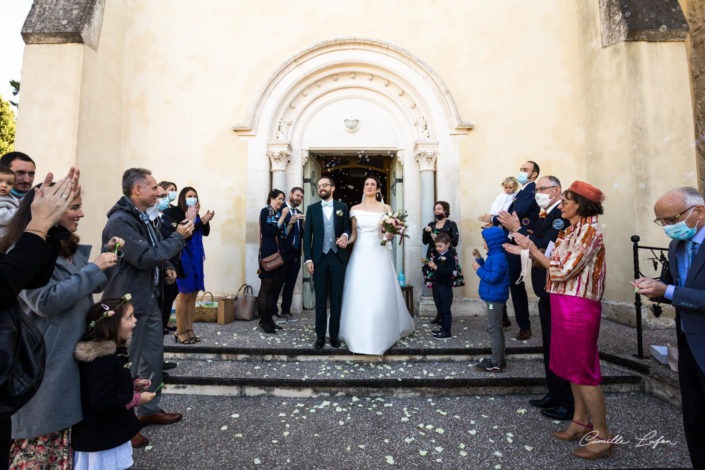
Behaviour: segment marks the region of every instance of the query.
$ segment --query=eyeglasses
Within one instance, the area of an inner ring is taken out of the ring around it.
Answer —
[[[670,217],[660,218],[654,219],[654,223],[660,226],[672,225],[678,222],[678,220],[682,215],[695,207],[695,204],[685,209],[679,213],[675,215]]]
[[[333,185],[326,183],[325,184],[321,184],[317,185],[317,188],[320,189],[330,187]]]
[[[552,188],[556,188],[558,186],[553,185],[552,186],[548,186],[540,187],[535,188],[535,193],[539,193],[538,192],[547,190]]]

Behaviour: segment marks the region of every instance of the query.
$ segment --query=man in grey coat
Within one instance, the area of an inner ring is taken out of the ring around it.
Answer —
[[[162,382],[163,350],[163,332],[160,306],[157,299],[163,280],[174,283],[176,275],[168,261],[183,250],[186,240],[193,232],[193,224],[187,220],[180,222],[176,229],[168,238],[163,240],[160,235],[149,222],[149,217],[146,213],[147,209],[155,205],[157,196],[157,182],[148,169],[132,168],[124,172],[122,182],[123,196],[108,213],[108,221],[103,231],[104,246],[111,237],[116,236],[125,240],[122,259],[105,287],[103,298],[116,298],[130,292],[137,322],[129,348],[130,359],[132,363],[132,375],[136,378],[148,379],[152,373],[152,389],[157,388]],[[171,424],[182,418],[180,413],[166,413],[159,408],[160,394],[151,403],[140,406],[137,410],[138,419],[145,424]],[[144,445],[146,439],[139,434],[132,440],[135,446]]]

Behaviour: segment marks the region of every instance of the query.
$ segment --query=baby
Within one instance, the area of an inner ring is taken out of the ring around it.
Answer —
[[[7,166],[0,166],[0,238],[4,236],[6,232],[6,227],[14,215],[17,210],[19,205],[19,201],[11,195],[11,191],[15,184],[15,175]]]

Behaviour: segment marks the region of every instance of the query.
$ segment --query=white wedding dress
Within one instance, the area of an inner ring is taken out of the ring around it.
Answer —
[[[407,309],[392,261],[391,241],[385,246],[381,246],[380,223],[383,213],[360,210],[351,210],[350,217],[355,217],[357,234],[351,257],[347,266],[344,284],[339,336],[344,341],[351,352],[372,355],[382,355],[401,338],[411,334],[415,328],[415,324]]]

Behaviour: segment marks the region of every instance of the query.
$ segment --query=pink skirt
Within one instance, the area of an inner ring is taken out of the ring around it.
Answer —
[[[550,294],[551,312],[550,369],[558,376],[576,384],[596,386],[602,382],[598,351],[598,336],[600,327],[601,309],[601,303],[597,301],[574,296]]]

